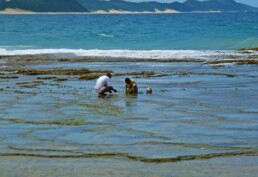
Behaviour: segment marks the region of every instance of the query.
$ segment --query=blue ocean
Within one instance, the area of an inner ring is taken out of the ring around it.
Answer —
[[[175,50],[233,50],[243,48],[251,48],[258,47],[258,13],[186,13],[184,14],[141,14],[135,15],[126,14],[116,15],[112,14],[108,15],[98,14],[94,15],[84,14],[70,14],[48,15],[44,14],[34,15],[0,15],[0,54],[21,54],[57,52],[68,52],[92,55],[92,49],[95,54],[99,52],[110,50],[139,50],[144,52],[154,50],[164,50],[168,51]],[[116,55],[111,51],[109,51],[106,55]],[[126,53],[125,56],[130,55]]]

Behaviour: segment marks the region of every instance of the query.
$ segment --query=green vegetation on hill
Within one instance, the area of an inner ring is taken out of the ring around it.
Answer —
[[[0,10],[3,10],[7,8],[19,9],[37,12],[91,12],[99,10],[108,11],[113,10],[126,11],[137,12],[141,12],[146,11],[153,12],[157,10],[162,11],[169,9],[178,11],[182,12],[203,11],[258,11],[258,8],[252,7],[244,4],[238,3],[234,0],[209,0],[201,2],[197,0],[187,0],[182,3],[177,2],[169,3],[161,3],[152,1],[148,2],[142,2],[138,3],[130,2],[122,0],[111,0],[107,1],[101,0],[0,0]]]
[[[3,10],[7,8],[20,9],[29,11],[40,12],[87,12],[89,11],[75,0],[13,0],[5,1],[7,0],[2,0],[0,3],[0,9]]]

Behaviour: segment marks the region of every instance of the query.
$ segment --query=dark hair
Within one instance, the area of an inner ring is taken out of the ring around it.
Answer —
[[[128,78],[125,78],[125,82],[128,84],[132,83],[130,82],[132,81]]]
[[[108,76],[110,79],[112,77],[111,73],[107,73],[106,76]]]

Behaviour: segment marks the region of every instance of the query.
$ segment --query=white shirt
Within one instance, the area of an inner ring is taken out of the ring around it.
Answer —
[[[107,86],[111,86],[111,80],[108,76],[104,75],[104,76],[99,77],[94,88],[97,90],[101,89],[102,88]]]

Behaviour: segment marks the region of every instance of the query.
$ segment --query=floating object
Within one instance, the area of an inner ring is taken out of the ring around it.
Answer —
[[[152,88],[148,87],[146,90],[147,93],[150,94],[152,93]]]

